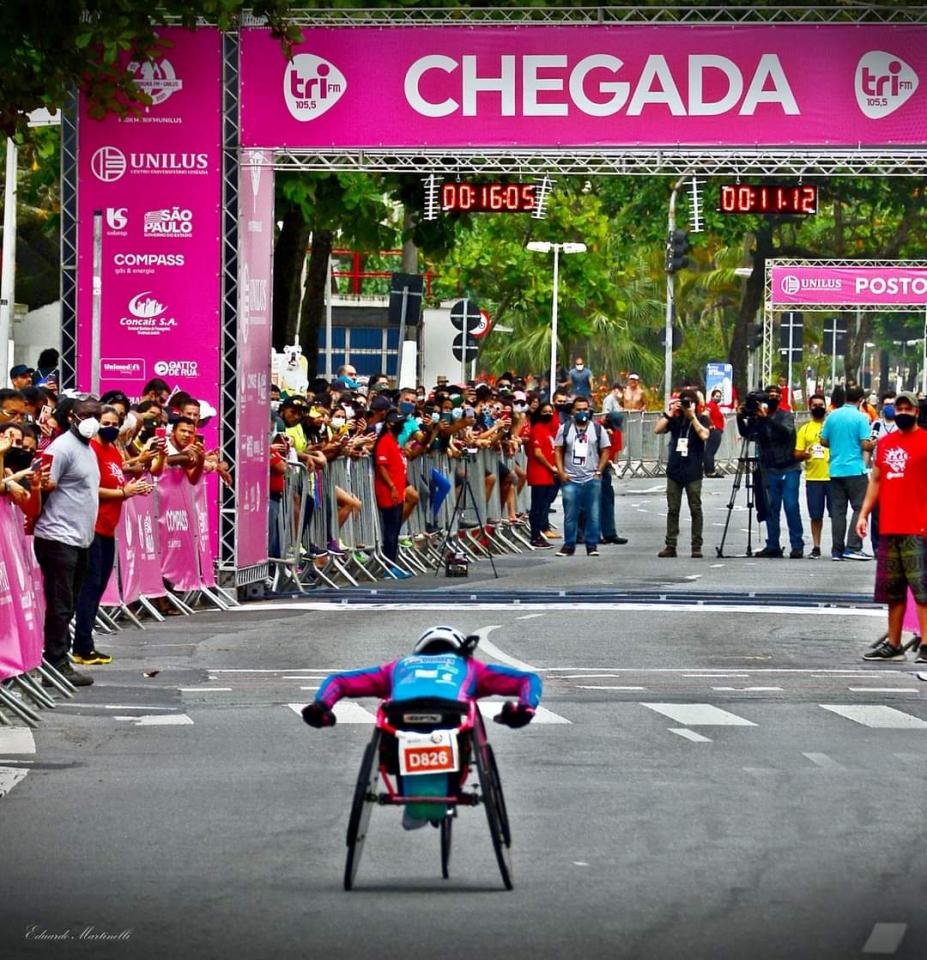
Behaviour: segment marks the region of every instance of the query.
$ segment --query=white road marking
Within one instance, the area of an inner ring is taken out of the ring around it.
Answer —
[[[8,767],[0,766],[0,798],[6,796],[12,789],[16,785],[26,777],[29,771],[21,769]]]
[[[864,954],[887,955],[895,955],[906,933],[907,924],[901,923],[876,923],[862,951]]]
[[[548,709],[540,705],[537,709],[532,724],[571,724],[571,721]],[[485,720],[491,720],[498,712],[504,700],[479,700],[478,705],[480,710]]]
[[[919,680],[923,681],[927,681],[927,672],[918,672],[916,675]]]
[[[232,692],[232,688],[224,687],[216,687],[200,686],[198,687],[177,688],[179,692],[186,693],[213,692]]]
[[[684,728],[669,728],[669,732],[673,733],[693,742],[713,742],[710,738],[704,736],[694,731]]]
[[[583,679],[606,678],[617,678],[621,675],[618,671],[613,673],[594,673],[572,674],[561,675],[560,679]]]
[[[644,691],[648,688],[641,686],[627,686],[605,685],[576,685],[576,689],[597,690],[628,691]]]
[[[479,649],[496,659],[517,669],[529,672],[538,672],[537,668],[504,652],[489,640],[488,635],[491,631],[499,629],[499,625],[490,625],[475,631],[480,637]]]
[[[323,678],[323,674],[327,675],[324,671],[320,671],[313,675],[309,674],[296,676],[284,676],[280,679],[290,681],[299,681],[318,680]]]
[[[713,686],[711,689],[715,691],[732,692],[782,692],[784,688],[777,686],[750,686],[744,687],[722,686]]]
[[[927,722],[891,707],[876,705],[837,705],[819,704],[823,709],[841,716],[867,727],[881,729],[927,729]]]
[[[320,689],[320,686],[301,686],[299,689],[302,691],[314,691]]]
[[[130,721],[136,726],[175,725],[193,725],[193,720],[186,714],[173,714],[169,715],[159,714],[153,715],[131,716],[115,716],[114,719],[119,720]]]
[[[579,861],[575,861],[574,860],[573,865],[580,867],[586,867],[590,866],[588,862]]]
[[[702,575],[695,574],[693,575],[687,575],[684,579],[688,581],[694,581],[701,578]]]
[[[337,702],[333,709],[338,722],[348,724],[374,724],[376,719],[375,715],[357,703],[347,700]],[[291,703],[287,705],[296,713],[300,714],[306,703]]]
[[[723,568],[726,564],[720,563],[710,564],[710,568],[713,569]]]
[[[920,691],[916,688],[868,687],[848,687],[849,692],[854,692],[869,693],[873,692],[880,693],[897,693],[918,694]]]
[[[169,711],[175,711],[179,709],[178,707],[157,706],[145,705],[141,706],[137,705],[104,705],[104,709],[115,710],[146,710]],[[81,704],[79,705],[74,705],[84,708],[98,705]]]
[[[551,603],[520,603],[520,610],[567,611],[577,610],[634,611],[650,612],[658,614],[696,612],[724,615],[745,613],[767,615],[850,617],[877,618],[884,621],[885,613],[882,609],[817,607],[782,605],[761,606],[734,603],[713,605],[679,602],[644,603],[640,602],[607,602],[575,603],[563,601]],[[450,612],[466,610],[512,611],[512,603],[470,601],[462,599],[443,603],[414,603],[386,602],[379,604],[350,605],[340,601],[274,601],[254,603],[235,608],[236,613],[248,613],[300,611],[337,612],[342,616],[352,613],[366,614],[372,611],[397,612],[422,611],[439,611]],[[247,670],[225,671],[217,670],[213,672],[279,672],[272,670]]]
[[[683,673],[683,678],[713,679],[730,678],[749,678],[750,674],[746,673],[713,673]]]
[[[825,753],[807,752],[801,754],[809,760],[809,761],[817,766],[828,769],[842,770],[846,769],[843,765],[834,760]]]
[[[518,620],[528,620],[544,616],[544,614],[540,613],[534,613],[525,615],[515,618]]]
[[[602,664],[594,666],[570,666],[546,668],[547,672],[557,676],[564,671],[607,671],[624,674],[665,674],[680,673],[684,677],[715,678],[738,677],[751,677],[757,674],[812,674],[827,677],[843,678],[845,671],[840,670],[824,671],[820,669],[798,668],[751,668],[746,672],[735,673],[721,672],[712,668],[639,668],[617,667]],[[906,676],[902,671],[879,671],[880,676],[893,675]],[[873,673],[868,673],[866,677],[871,677]]]
[[[11,754],[35,754],[36,750],[33,733],[30,729],[17,727],[0,727],[0,754],[4,755]]]
[[[753,722],[710,704],[643,703],[642,705],[675,721],[684,726],[757,726]]]

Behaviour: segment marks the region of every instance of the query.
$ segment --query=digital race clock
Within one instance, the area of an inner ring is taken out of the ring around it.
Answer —
[[[441,209],[445,212],[502,213],[533,212],[537,207],[536,184],[500,183],[473,183],[452,181],[443,183],[441,187]]]
[[[739,184],[723,184],[720,189],[720,198],[719,211],[723,213],[769,215],[773,214],[790,215],[813,215],[817,213],[818,190],[816,186],[811,186],[788,184],[763,184],[759,185]]]

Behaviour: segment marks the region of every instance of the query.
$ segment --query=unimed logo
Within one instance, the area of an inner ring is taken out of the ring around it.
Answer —
[[[284,97],[290,114],[300,122],[312,120],[327,112],[341,97],[346,89],[346,77],[335,65],[324,59],[312,54],[297,54],[285,68],[283,81]]]
[[[863,114],[870,119],[881,119],[893,113],[909,100],[918,87],[919,79],[912,67],[899,57],[883,51],[870,51],[861,58],[857,66],[855,78],[855,92],[858,105]]]
[[[100,363],[100,372],[102,377],[110,379],[145,380],[145,361],[141,359],[119,358],[101,358]]]

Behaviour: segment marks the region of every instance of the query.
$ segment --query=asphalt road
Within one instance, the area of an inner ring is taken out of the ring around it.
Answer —
[[[744,596],[765,587],[809,598],[871,590],[872,564],[795,561],[656,561],[661,521],[657,494],[638,494],[648,514],[622,514],[631,543],[594,558],[512,557],[499,565],[509,588],[525,582],[552,593],[549,602],[481,604],[482,582],[409,581],[436,591],[431,600],[373,606],[290,599],[225,613],[203,613],[100,641],[117,659],[92,671],[97,683],[54,711],[34,734],[0,728],[0,829],[4,894],[0,911],[0,957],[259,958],[300,955],[340,958],[526,957],[601,956],[654,960],[830,960],[877,955],[914,959],[927,954],[921,824],[927,751],[927,702],[913,661],[868,665],[858,657],[883,626],[880,612],[865,607],[758,607]],[[348,706],[334,730],[310,731],[295,714],[327,671],[382,662],[407,652],[422,629],[442,620],[485,636],[479,656],[491,661],[529,664],[543,673],[545,713],[521,732],[490,724],[513,826],[515,890],[502,890],[482,809],[460,812],[449,881],[441,880],[437,831],[403,832],[396,810],[376,809],[354,892],[341,890],[346,819],[361,752],[371,733],[372,701]],[[661,604],[573,604],[558,596],[603,578],[603,591],[622,587],[630,570]],[[672,601],[673,590],[693,590],[689,575],[719,578],[704,589],[729,589],[733,601],[720,608]]]

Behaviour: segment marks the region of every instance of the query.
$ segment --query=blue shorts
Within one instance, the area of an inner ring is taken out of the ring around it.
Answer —
[[[823,520],[825,508],[829,517],[832,515],[831,506],[831,498],[829,481],[806,481],[806,497],[809,516],[811,520]]]

